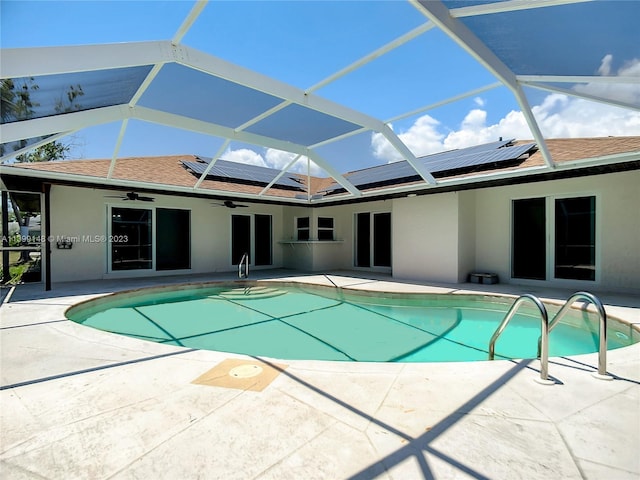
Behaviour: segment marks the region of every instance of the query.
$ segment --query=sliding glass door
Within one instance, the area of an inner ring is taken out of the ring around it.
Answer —
[[[111,269],[115,271],[124,270],[152,269],[153,258],[152,253],[152,209],[120,208],[112,207],[111,243]]]
[[[555,279],[595,281],[597,272],[596,225],[596,196],[585,196],[581,197],[543,197],[514,200],[512,206],[512,278],[545,280],[551,276]]]
[[[111,220],[109,239],[110,247],[110,271],[143,270],[149,270],[164,271],[190,269],[191,265],[190,210],[159,208],[127,208],[114,206],[110,208]]]
[[[555,199],[555,243],[554,247],[555,255],[555,277],[559,278],[595,281],[596,265],[596,237],[595,196],[586,197]]]
[[[527,199],[513,201],[513,235],[512,258],[512,274],[514,278],[544,280],[546,276],[547,258],[546,249],[546,203],[545,198]]]
[[[367,213],[357,213],[354,218],[355,226],[354,230],[355,234],[354,243],[354,265],[357,267],[380,267],[391,268],[391,213],[387,212],[379,213]]]
[[[272,265],[273,261],[272,246],[272,215],[254,214],[256,215],[232,215],[231,261],[233,265],[238,265],[246,252],[249,256],[250,264],[257,266],[265,266]]]

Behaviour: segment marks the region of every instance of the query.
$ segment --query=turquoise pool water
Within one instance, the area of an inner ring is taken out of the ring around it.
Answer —
[[[84,325],[110,332],[164,344],[284,359],[305,359],[349,361],[412,362],[465,361],[487,360],[490,337],[514,300],[500,297],[461,295],[405,295],[365,294],[329,288],[270,285],[219,285],[195,288],[163,289],[110,295],[72,307],[67,313],[68,318]],[[564,356],[598,351],[598,321],[595,314],[577,311],[566,317],[550,334],[550,356]],[[496,344],[496,358],[536,358],[541,319],[535,311],[523,308],[512,320]],[[639,341],[638,334],[627,325],[611,320],[607,348],[614,349]],[[557,309],[549,308],[550,318]]]

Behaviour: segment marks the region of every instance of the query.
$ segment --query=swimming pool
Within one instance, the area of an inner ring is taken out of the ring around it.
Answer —
[[[113,294],[76,305],[67,311],[68,318],[83,325],[118,334],[170,345],[284,359],[306,359],[339,361],[424,362],[486,360],[491,336],[513,302],[513,298],[483,295],[384,294],[323,287],[271,283],[237,283],[209,284],[165,287]],[[598,349],[598,322],[595,314],[575,309],[550,334],[549,355],[562,356],[594,352]],[[537,311],[524,306],[512,320],[496,345],[496,358],[536,358],[537,340],[540,334],[540,319]],[[630,325],[610,319],[607,349],[625,347],[640,340],[640,335]],[[548,306],[551,317],[558,306]]]

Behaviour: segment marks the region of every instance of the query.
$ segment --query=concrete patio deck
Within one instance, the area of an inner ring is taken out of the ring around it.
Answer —
[[[591,375],[597,368],[597,354],[551,359],[549,373],[558,382],[551,386],[538,385],[538,360],[455,363],[361,363],[277,360],[168,346],[102,332],[65,320],[64,311],[71,305],[104,293],[161,284],[232,279],[229,275],[62,283],[45,293],[41,285],[19,285],[0,307],[1,372],[0,477],[10,479],[194,479],[460,479],[636,479],[640,477],[640,344],[608,352],[608,369],[613,381],[598,380]],[[293,275],[285,270],[253,273],[251,279],[282,279],[382,291],[457,292],[471,290],[509,294],[534,293],[545,299],[565,300],[573,291],[547,290],[501,285],[426,285],[344,272],[328,275]],[[266,368],[277,362],[275,378],[262,391],[197,384],[193,381],[229,358]],[[596,292],[610,315],[640,325],[640,297]]]

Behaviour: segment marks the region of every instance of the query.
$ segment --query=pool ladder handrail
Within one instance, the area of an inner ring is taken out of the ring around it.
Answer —
[[[549,325],[548,314],[546,308],[539,298],[531,294],[524,294],[516,299],[492,336],[489,345],[489,360],[494,360],[495,354],[495,343],[517,311],[520,306],[527,300],[533,302],[540,312],[541,318],[541,329],[542,333],[539,345],[539,353],[541,366],[540,371],[540,379],[544,382],[548,382],[548,337]]]
[[[563,305],[559,311],[555,315],[549,324],[548,332],[550,333],[569,310],[576,301],[581,300],[589,302],[594,306],[599,317],[599,337],[598,360],[598,370],[596,378],[605,379],[612,379],[606,372],[607,333],[607,316],[603,303],[594,295],[585,291],[578,291],[571,296]],[[539,352],[540,355],[540,347]]]
[[[249,257],[248,253],[244,253],[238,265],[238,274],[239,278],[248,278],[249,272]],[[244,273],[243,270],[243,263],[244,265]]]
[[[606,373],[607,328],[607,319],[606,312],[602,303],[596,296],[588,292],[580,291],[573,294],[563,305],[550,322],[549,322],[546,308],[539,298],[530,294],[521,295],[511,307],[491,338],[489,346],[489,360],[493,360],[495,356],[495,343],[506,327],[508,323],[515,314],[520,305],[526,300],[532,301],[541,313],[541,335],[538,342],[538,356],[540,360],[540,381],[547,384],[554,383],[548,380],[548,357],[549,333],[559,322],[576,300],[585,300],[595,305],[599,318],[599,339],[598,362],[598,373],[593,375],[599,379],[609,380],[613,378]]]

